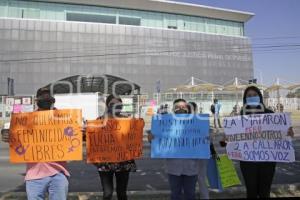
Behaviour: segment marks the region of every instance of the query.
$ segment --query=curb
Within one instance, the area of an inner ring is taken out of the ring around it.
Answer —
[[[164,190],[160,190],[158,191],[128,191],[128,197],[133,200],[141,200],[139,199],[148,200],[169,200],[170,191]],[[295,184],[284,184],[272,185],[271,197],[300,197],[300,182]],[[229,188],[221,192],[214,190],[210,190],[210,199],[225,199],[242,198],[246,198],[246,192],[245,187],[241,186]],[[98,200],[102,199],[102,192],[70,192],[68,196],[68,200]],[[26,192],[8,192],[6,193],[0,193],[0,200],[26,200]],[[116,199],[116,195],[114,192],[114,199]]]

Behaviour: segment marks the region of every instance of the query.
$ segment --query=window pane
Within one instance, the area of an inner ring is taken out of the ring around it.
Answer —
[[[24,16],[22,17],[26,18],[35,19],[39,19],[40,17],[40,10],[36,9],[24,9]]]
[[[119,20],[119,24],[132,25],[140,26],[141,24],[141,19],[139,18],[125,17],[121,17],[120,15]]]
[[[116,22],[116,16],[102,15],[85,14],[75,13],[67,13],[67,21],[73,21],[90,22],[106,23],[115,24]]]

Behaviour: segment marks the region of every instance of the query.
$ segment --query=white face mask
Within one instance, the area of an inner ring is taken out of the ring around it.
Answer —
[[[252,106],[256,106],[260,105],[261,101],[260,102],[260,97],[258,96],[254,96],[252,97],[247,97],[246,100],[246,104]]]

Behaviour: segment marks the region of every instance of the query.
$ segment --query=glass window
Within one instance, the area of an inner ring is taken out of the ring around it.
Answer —
[[[36,9],[32,9],[28,8],[29,9],[24,9],[24,13],[23,18],[39,19],[40,17],[40,10]]]
[[[216,33],[216,20],[212,19],[208,19],[207,22],[208,28],[208,32],[211,33]]]
[[[8,16],[14,18],[22,18],[23,14],[23,9],[22,9],[15,7],[9,7],[8,12]]]
[[[243,36],[244,36],[244,24],[243,23],[239,23],[240,29],[240,35]]]
[[[167,28],[172,29],[177,29],[177,21],[178,20],[174,19],[174,16],[172,14],[170,18],[166,20],[167,24]]]
[[[130,25],[140,26],[141,24],[141,19],[139,18],[128,17],[120,16],[119,19],[119,24]]]
[[[197,31],[201,32],[205,32],[205,22],[203,18],[198,18],[197,21]]]
[[[241,22],[237,22],[226,20],[216,19],[197,16],[188,16],[177,14],[170,14],[162,12],[141,11],[130,9],[112,8],[97,6],[75,5],[68,4],[50,3],[30,1],[21,0],[17,1],[13,0],[0,0],[0,16],[16,18],[43,19],[89,22],[112,24],[120,24],[138,26],[155,27],[193,31],[200,32],[215,33],[223,35],[242,36],[244,35],[244,24]]]
[[[5,1],[1,1],[0,4],[0,17],[4,17],[7,16],[6,9],[7,11],[7,2]]]
[[[116,24],[116,16],[104,15],[87,14],[81,13],[67,13],[67,21],[72,21],[89,22],[94,22],[103,23]]]

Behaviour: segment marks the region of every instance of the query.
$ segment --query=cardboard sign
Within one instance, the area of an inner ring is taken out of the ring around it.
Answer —
[[[207,114],[200,115],[178,114],[177,115],[171,114],[166,114],[162,115],[157,115],[153,116],[152,120],[152,124],[151,131],[154,137],[151,144],[151,158],[183,158],[206,159],[210,159],[210,150],[209,146],[210,142],[209,137],[209,115]]]
[[[211,158],[208,160],[207,173],[207,178],[208,184],[210,188],[220,190],[218,191],[223,191],[222,183],[221,181],[220,174],[218,169],[217,162],[215,159]]]
[[[223,189],[233,186],[238,185],[242,184],[241,183],[234,166],[232,162],[228,157],[227,155],[221,155],[219,156],[220,160],[216,160],[212,158],[210,159],[209,159],[207,171],[207,177],[210,188],[220,190],[218,191],[223,191]]]
[[[10,126],[10,161],[13,163],[42,162],[62,161],[75,160],[82,160],[82,134],[81,129],[82,117],[81,110],[77,109],[71,109],[67,110],[59,110],[39,111],[28,113],[22,113],[12,114]]]
[[[222,186],[224,188],[226,188],[237,185],[240,185],[241,183],[234,166],[232,161],[229,159],[227,155],[220,155],[219,158],[221,159],[216,161],[221,180]]]
[[[20,104],[14,104],[13,107],[13,113],[20,113],[22,110],[22,105]]]
[[[87,149],[87,162],[90,163],[119,162],[126,161],[142,157],[142,144],[144,123],[143,119],[125,118],[110,118],[112,119],[94,120],[88,120],[87,123],[86,135]]]
[[[18,104],[14,104],[13,107],[13,113],[18,113],[29,112],[33,112],[33,105],[28,105]]]
[[[292,143],[291,138],[287,136],[288,129],[292,126],[289,113],[272,113],[270,114],[260,114],[229,117],[224,119],[224,127],[226,138],[228,142],[226,147],[227,153],[230,159],[249,161],[260,161],[283,162],[295,162],[295,155]]]

